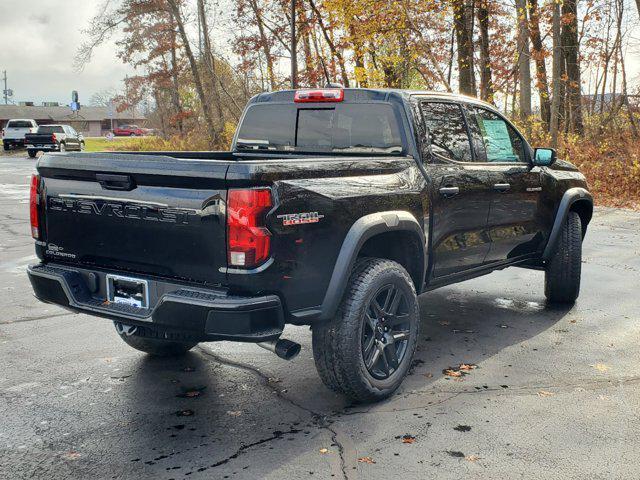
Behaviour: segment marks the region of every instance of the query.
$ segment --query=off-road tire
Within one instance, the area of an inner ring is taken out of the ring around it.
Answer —
[[[372,258],[362,258],[357,261],[335,318],[330,321],[313,326],[312,334],[313,354],[318,373],[326,386],[356,402],[372,402],[379,401],[393,394],[409,371],[417,343],[419,326],[419,313],[416,293],[411,277],[401,265],[391,260]],[[375,378],[366,367],[361,344],[366,313],[368,306],[377,293],[388,285],[392,285],[403,292],[406,302],[407,321],[410,325],[410,332],[404,353],[397,368],[385,379]]]
[[[582,230],[580,217],[576,212],[570,211],[567,217],[561,231],[556,250],[546,266],[545,273],[545,296],[550,303],[567,304],[573,304],[579,295],[581,278],[582,244]]]
[[[197,345],[197,342],[182,342],[158,339],[139,336],[135,334],[129,335],[120,332],[116,325],[116,331],[122,340],[128,345],[135,349],[146,353],[152,356],[165,357],[175,357],[183,355]]]
[[[32,158],[36,158],[37,154],[37,150],[31,150],[31,149],[27,151],[29,157]]]

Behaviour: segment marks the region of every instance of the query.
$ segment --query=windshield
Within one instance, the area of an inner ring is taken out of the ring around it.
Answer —
[[[34,125],[29,121],[9,121],[7,125],[8,128],[30,128]]]
[[[295,105],[287,104],[253,105],[248,109],[239,131],[236,146],[236,150],[262,150],[308,152],[332,152],[398,154],[403,153],[403,144],[400,133],[399,120],[393,107],[389,104],[375,103],[340,104],[317,108],[299,108]]]
[[[64,133],[64,130],[62,126],[40,126],[37,131],[38,134],[45,134],[60,133]]]

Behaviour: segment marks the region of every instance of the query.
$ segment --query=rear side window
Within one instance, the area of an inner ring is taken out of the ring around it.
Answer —
[[[31,121],[23,121],[17,120],[15,121],[10,121],[7,123],[7,127],[10,128],[30,128],[33,126]]]
[[[248,111],[238,133],[237,148],[317,152],[373,153],[394,154],[403,152],[403,142],[400,134],[399,121],[392,106],[387,104],[343,104],[322,108],[298,108],[294,105],[254,105]]]
[[[40,126],[38,129],[37,133],[42,134],[64,133],[64,130],[62,126]]]
[[[422,104],[423,113],[426,125],[428,129],[432,152],[437,155],[450,160],[465,162],[470,162],[473,160],[471,152],[471,145],[462,109],[458,104],[446,103],[427,102]]]

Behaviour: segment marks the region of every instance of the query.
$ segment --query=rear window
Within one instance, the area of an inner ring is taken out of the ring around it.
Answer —
[[[40,126],[38,129],[37,133],[42,134],[63,133],[64,133],[64,130],[62,126]]]
[[[7,123],[7,127],[12,128],[30,128],[34,125],[29,121],[20,120],[16,120],[14,121],[10,121]]]
[[[238,134],[237,150],[258,150],[322,152],[369,153],[398,154],[403,152],[403,142],[400,134],[399,119],[393,107],[388,104],[342,104],[317,108],[299,108],[295,105],[254,105],[248,109]]]

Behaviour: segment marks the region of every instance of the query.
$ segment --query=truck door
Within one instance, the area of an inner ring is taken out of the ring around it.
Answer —
[[[485,169],[475,162],[475,153],[471,146],[469,131],[461,105],[457,103],[443,100],[421,102],[424,120],[427,127],[432,159],[425,166],[428,176],[432,179],[431,208],[431,267],[432,277],[443,277],[481,266],[490,248],[490,238],[487,231],[487,221],[491,200],[490,179]]]
[[[542,189],[540,168],[532,165],[529,159],[528,146],[522,137],[511,124],[494,111],[475,105],[467,106],[469,124],[476,149],[476,157],[485,164],[486,170],[491,179],[492,199],[488,223],[488,230],[491,241],[491,247],[486,259],[486,263],[503,262],[534,254],[542,247],[543,236],[539,205]]]

